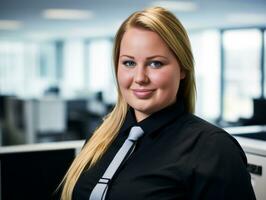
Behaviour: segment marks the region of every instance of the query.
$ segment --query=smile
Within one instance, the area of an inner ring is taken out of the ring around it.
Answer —
[[[152,95],[155,90],[156,89],[132,89],[133,93],[137,98],[142,99],[146,99],[152,96]]]

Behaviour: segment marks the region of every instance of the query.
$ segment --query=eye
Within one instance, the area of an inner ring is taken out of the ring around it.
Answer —
[[[155,68],[159,68],[163,66],[163,63],[160,61],[151,61],[149,64],[150,67]]]
[[[136,63],[135,62],[130,60],[125,60],[127,61],[123,61],[122,64],[127,67],[132,67],[136,66]]]

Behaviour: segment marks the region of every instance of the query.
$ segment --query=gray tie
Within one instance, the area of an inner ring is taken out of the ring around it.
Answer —
[[[131,154],[135,148],[136,142],[144,133],[140,126],[135,126],[131,128],[131,129],[128,137],[111,162],[102,177],[98,182],[92,191],[91,195],[89,200],[104,200],[108,189],[108,183],[112,178],[119,167],[123,161],[130,150],[131,149],[132,149],[130,153]]]

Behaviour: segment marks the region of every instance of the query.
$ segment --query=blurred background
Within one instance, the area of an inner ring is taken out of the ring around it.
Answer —
[[[84,141],[101,122],[103,117],[112,109],[116,101],[116,89],[112,61],[112,47],[115,33],[120,25],[132,12],[152,6],[162,6],[172,11],[181,21],[188,31],[195,59],[197,94],[196,116],[197,115],[225,129],[236,138],[245,151],[248,161],[248,170],[251,174],[252,182],[258,200],[265,200],[266,170],[266,70],[265,60],[266,28],[266,0],[152,0],[22,0],[0,0],[0,200],[35,199],[59,199],[59,195],[54,192],[72,161],[84,143]]]
[[[157,5],[170,9],[181,21],[189,33],[195,58],[195,63],[197,86],[197,105],[196,114],[205,119],[222,127],[234,126],[259,125],[266,123],[265,113],[266,109],[265,97],[266,87],[265,52],[266,0],[199,0],[169,1],[163,0],[159,1],[147,0],[138,1],[124,0],[48,0],[44,1],[28,0],[0,0],[0,144],[4,146],[9,145],[35,143],[51,141],[74,140],[85,139],[97,126],[101,121],[103,116],[111,110],[116,100],[116,88],[112,66],[112,46],[115,33],[122,21],[134,11]]]

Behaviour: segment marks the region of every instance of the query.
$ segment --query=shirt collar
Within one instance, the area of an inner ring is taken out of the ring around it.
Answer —
[[[141,127],[146,135],[152,134],[156,132],[159,129],[170,123],[172,121],[184,114],[185,110],[183,101],[180,101],[180,100],[175,103],[161,110],[154,113],[145,119],[141,121],[138,123],[136,120],[133,108],[129,109],[125,119],[125,121],[121,128],[120,132],[123,132],[128,133],[129,129],[133,126],[137,125]]]

